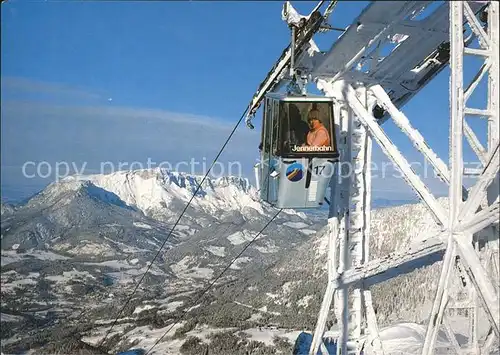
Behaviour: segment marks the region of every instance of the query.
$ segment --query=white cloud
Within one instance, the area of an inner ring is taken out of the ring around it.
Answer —
[[[66,106],[28,102],[5,101],[2,108],[2,182],[10,184],[34,183],[31,179],[22,178],[22,166],[27,161],[46,161],[53,167],[58,162],[66,162],[71,166],[82,167],[85,162],[85,173],[96,173],[103,162],[111,162],[117,167],[119,163],[139,162],[145,166],[149,160],[156,163],[167,162],[172,166],[181,161],[197,160],[200,173],[204,172],[202,162],[208,167],[233,128],[236,122],[227,122],[209,117],[163,111],[159,110],[124,107],[88,106]],[[239,162],[242,168],[242,173],[250,177],[255,160],[258,156],[258,147],[260,135],[257,131],[250,131],[242,124],[236,132],[220,158],[220,162],[227,165],[231,162]],[[53,176],[42,181],[47,184]],[[233,167],[232,173],[239,171]]]
[[[6,100],[2,101],[2,183],[17,188],[24,184],[33,188],[35,180],[23,178],[21,167],[27,161],[46,161],[53,166],[58,162],[67,162],[78,169],[85,168],[84,173],[99,173],[101,163],[109,161],[117,165],[121,162],[139,162],[145,165],[149,159],[157,164],[167,161],[173,165],[180,161],[188,161],[192,159],[210,164],[236,123],[211,117],[147,108],[138,108],[109,105],[106,95],[104,105],[78,105]],[[377,168],[373,173],[374,177],[372,188],[373,198],[400,199],[413,199],[416,195],[374,142],[373,161]],[[219,160],[224,164],[238,161],[242,168],[242,173],[253,180],[252,167],[258,157],[259,129],[251,131],[241,124]],[[58,95],[64,93],[71,95],[91,98],[99,96],[65,86],[57,84],[37,83],[30,80],[8,78],[1,81],[3,85],[23,91],[45,91]],[[432,191],[438,195],[446,193],[446,186],[435,179],[431,167],[424,169],[423,165],[417,171],[429,185]],[[423,159],[408,151],[408,161],[423,164]],[[40,181],[39,188],[49,182],[50,178]]]
[[[54,99],[73,99],[89,101],[88,100],[94,101],[101,100],[104,98],[103,94],[97,93],[88,89],[80,88],[59,83],[54,83],[35,80],[21,77],[5,76],[1,78],[2,99],[6,96],[19,94],[24,95],[32,93],[45,95],[45,99],[49,98]]]

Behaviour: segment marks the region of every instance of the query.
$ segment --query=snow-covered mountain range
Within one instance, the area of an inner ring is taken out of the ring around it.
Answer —
[[[200,293],[268,222],[277,210],[259,202],[256,191],[246,179],[231,177],[205,180],[173,232],[172,227],[201,182],[201,177],[157,169],[120,172],[112,174],[71,177],[50,185],[21,206],[2,205],[1,245],[2,249],[2,352],[14,353],[31,348],[50,352],[61,351],[72,352],[78,349],[98,353],[104,350],[91,347],[101,339],[160,248],[165,244],[105,343],[105,349],[115,351],[136,348],[148,349],[164,331],[185,314],[156,349],[158,354],[196,354],[208,348],[218,354],[240,354],[253,347],[263,354],[290,353],[293,341],[300,331],[313,329],[325,287],[326,222],[292,210],[285,210],[275,219],[204,297],[198,300]],[[439,263],[375,286],[373,292],[378,319],[382,326],[403,321],[416,323],[425,322],[439,275]],[[426,237],[433,229],[433,223],[424,206],[415,204],[374,210],[373,215],[371,250],[373,258],[404,248],[417,239]]]
[[[247,180],[233,177],[206,180],[172,234],[171,229],[201,180],[199,177],[155,169],[88,176],[72,177],[50,185],[21,206],[2,205],[2,314],[10,315],[6,319],[20,325],[11,329],[21,329],[28,334],[42,323],[49,329],[57,317],[74,315],[87,306],[91,309],[89,318],[106,316],[110,319],[140,278],[161,246],[165,245],[137,292],[139,300],[163,299],[164,311],[171,312],[189,298],[189,294],[201,287],[219,272],[268,221],[276,211],[258,202],[255,191]],[[319,227],[304,214],[289,210],[282,213],[234,265],[221,280],[236,278],[243,268],[261,268],[276,262],[283,252],[306,241]],[[47,310],[36,314],[36,324],[16,314],[29,311],[33,307]],[[47,321],[47,312],[56,316],[51,322]]]

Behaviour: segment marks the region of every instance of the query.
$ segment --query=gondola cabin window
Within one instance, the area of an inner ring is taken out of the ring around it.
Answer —
[[[262,133],[261,142],[263,142],[263,148],[265,153],[270,153],[272,126],[273,122],[272,118],[273,108],[272,104],[273,100],[269,98],[266,98],[266,103],[264,111],[264,116]]]
[[[280,124],[280,112],[279,101],[275,100],[273,103],[273,119],[272,140],[272,154],[276,156],[280,156],[280,132],[279,128]]]
[[[288,157],[338,157],[334,132],[333,111],[331,102],[303,102],[281,101],[280,105],[281,119],[281,156]]]

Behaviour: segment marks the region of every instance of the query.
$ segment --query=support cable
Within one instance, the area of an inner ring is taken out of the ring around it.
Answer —
[[[244,118],[248,109],[247,107],[243,113],[231,132],[223,145],[214,159],[209,168],[188,202],[177,219],[169,233],[163,242],[160,248],[154,257],[149,264],[146,270],[132,291],[116,316],[111,326],[106,333],[103,339],[99,342],[98,347],[102,346],[102,345],[109,335],[116,324],[120,316],[130,301],[152,266],[172,234],[174,230],[190,205],[208,176],[211,170],[229,142],[238,127]]]
[[[258,233],[254,236],[252,240],[248,242],[246,246],[239,252],[223,270],[209,285],[208,287],[203,290],[201,294],[192,304],[196,304],[214,285],[233,264],[248,248],[262,233],[274,220],[279,214],[283,209],[279,209],[275,214]],[[146,355],[150,353],[161,341],[186,315],[191,307],[187,307],[179,318],[173,323],[153,345],[145,354]]]

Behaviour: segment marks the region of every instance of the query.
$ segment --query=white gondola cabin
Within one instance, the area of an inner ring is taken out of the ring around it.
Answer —
[[[282,94],[272,93],[265,96],[260,152],[261,150],[261,161],[256,167],[256,177],[259,182],[260,194],[261,199],[279,208],[317,208],[323,204],[327,187],[333,174],[334,163],[338,161],[339,155],[335,134],[335,121],[332,99],[324,96],[293,96]]]

